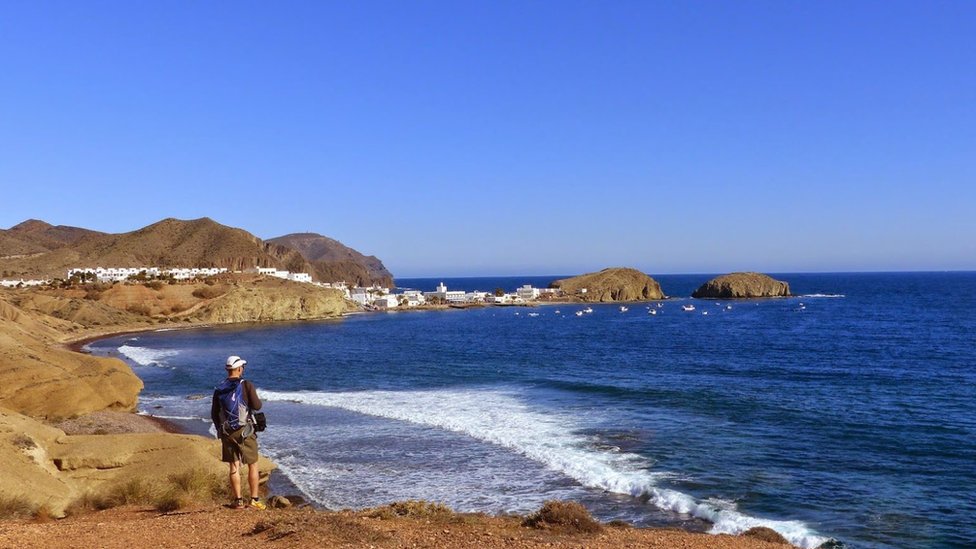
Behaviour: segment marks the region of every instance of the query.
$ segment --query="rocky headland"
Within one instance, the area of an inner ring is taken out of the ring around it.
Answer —
[[[565,279],[557,280],[551,283],[549,287],[561,289],[564,298],[585,302],[608,302],[657,300],[665,298],[659,283],[649,276],[635,269],[629,268],[609,268],[593,273],[589,273]]]
[[[691,296],[695,298],[715,298],[724,299],[747,298],[785,297],[790,295],[789,283],[776,280],[764,274],[752,272],[737,272],[716,277],[702,285]]]
[[[203,437],[171,433],[149,418],[134,414],[143,383],[122,360],[73,352],[64,346],[74,341],[121,332],[221,324],[334,318],[358,308],[336,290],[255,275],[225,275],[202,282],[168,284],[159,282],[9,290],[0,290],[0,459],[6,466],[0,481],[0,512],[5,502],[14,501],[53,516],[61,516],[73,505],[106,492],[125,494],[150,479],[166,479],[191,471],[196,474],[226,476],[226,465],[219,461],[219,442]],[[275,466],[262,457],[263,480]]]

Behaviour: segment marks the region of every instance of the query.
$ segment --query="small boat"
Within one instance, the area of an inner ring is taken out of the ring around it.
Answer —
[[[629,310],[628,307],[624,306],[620,306],[619,308],[620,312],[626,312]]]
[[[535,312],[528,313],[528,316],[531,317],[538,317],[539,315],[540,314],[536,312]]]
[[[560,310],[555,310],[555,314],[560,314]]]
[[[708,311],[704,311],[703,310],[702,315],[708,315]]]
[[[589,307],[588,307],[584,309],[583,312],[588,314],[593,312],[593,309]]]
[[[682,305],[682,309],[685,311],[693,311],[695,310],[695,306],[693,305]]]
[[[584,314],[582,310],[578,311],[576,311],[575,314],[580,317]]]
[[[661,303],[657,303],[657,308],[662,308],[663,306],[663,304]]]
[[[726,310],[732,310],[732,306],[731,305],[727,305],[726,308]]]
[[[649,311],[648,309],[648,314],[652,315],[656,315],[657,314],[657,310],[655,309],[650,309]]]

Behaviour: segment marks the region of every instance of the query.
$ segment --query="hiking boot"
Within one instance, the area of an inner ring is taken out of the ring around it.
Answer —
[[[232,509],[245,509],[246,507],[243,498],[237,498],[228,506]]]
[[[250,507],[256,509],[260,510],[264,510],[266,509],[266,505],[257,498],[252,498],[250,501]]]

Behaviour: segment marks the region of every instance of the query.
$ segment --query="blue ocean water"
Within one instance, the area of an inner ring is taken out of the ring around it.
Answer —
[[[245,375],[261,388],[270,424],[260,443],[292,482],[314,501],[329,507],[358,507],[411,498],[438,499],[460,510],[527,512],[551,498],[579,499],[601,518],[716,532],[738,532],[754,525],[770,525],[804,548],[832,539],[851,548],[976,546],[976,304],[976,273],[901,273],[897,274],[779,274],[800,298],[719,302],[678,297],[660,304],[594,305],[592,314],[574,315],[581,306],[549,305],[540,307],[361,314],[334,321],[159,332],[112,338],[89,345],[94,353],[123,355],[146,384],[141,409],[206,429],[211,388],[221,379],[223,358],[236,353],[250,361]],[[555,277],[443,279],[450,289],[512,289],[526,282],[542,287]],[[668,295],[686,296],[709,275],[656,275]],[[441,279],[398,280],[399,286],[431,290]]]

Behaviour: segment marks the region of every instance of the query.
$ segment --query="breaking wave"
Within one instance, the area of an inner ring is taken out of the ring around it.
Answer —
[[[531,408],[513,392],[469,389],[465,390],[327,392],[291,392],[259,391],[262,399],[340,408],[358,413],[442,429],[507,448],[572,478],[584,486],[644,499],[660,509],[694,516],[712,522],[711,533],[737,534],[757,526],[764,526],[777,531],[796,546],[813,549],[827,540],[801,522],[763,519],[745,515],[726,502],[699,500],[685,493],[657,486],[659,480],[674,476],[670,473],[648,471],[652,464],[647,459],[634,453],[603,451],[593,446],[589,438],[578,433],[580,426],[572,418],[549,412],[542,413]]]
[[[119,352],[137,364],[144,366],[169,367],[166,362],[165,359],[175,356],[179,354],[179,350],[168,350],[154,349],[127,345],[123,345],[118,348]]]

